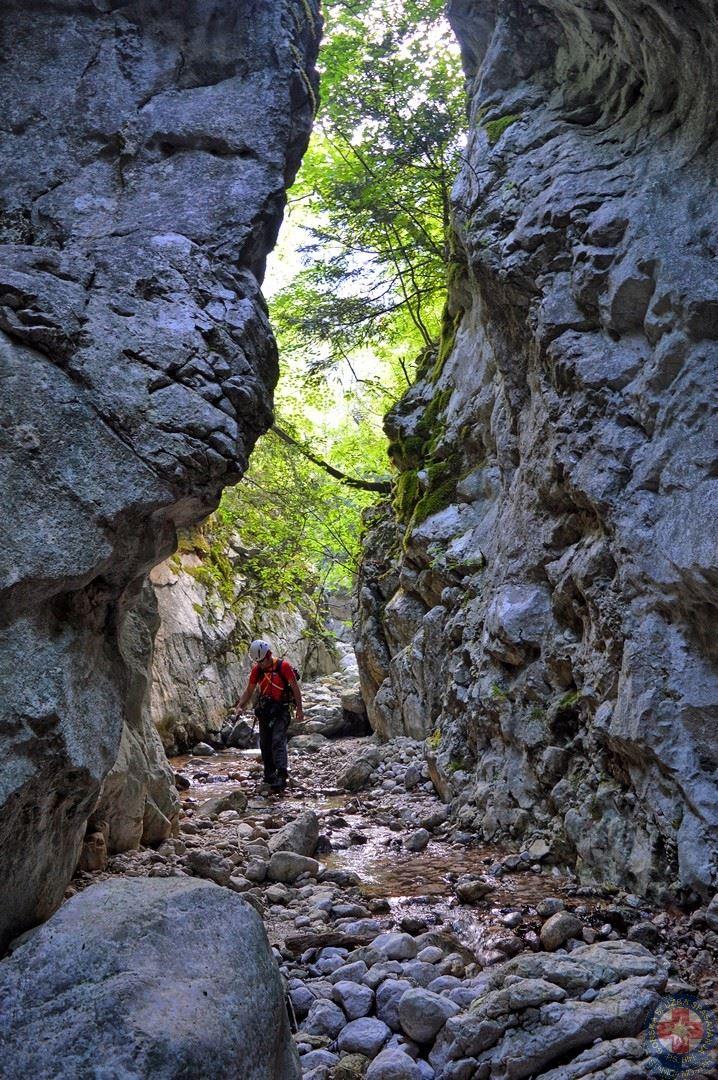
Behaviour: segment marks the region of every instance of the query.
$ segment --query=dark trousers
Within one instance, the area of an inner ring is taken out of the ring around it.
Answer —
[[[273,717],[268,719],[259,718],[259,742],[264,771],[264,778],[267,779],[275,775],[286,778],[288,773],[287,733],[289,725],[289,708],[285,705],[278,705],[274,711]]]

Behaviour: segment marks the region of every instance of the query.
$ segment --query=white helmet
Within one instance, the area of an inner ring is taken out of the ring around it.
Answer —
[[[261,662],[271,650],[270,644],[265,640],[258,639],[260,640],[255,640],[250,644],[249,651],[250,658],[255,662]]]

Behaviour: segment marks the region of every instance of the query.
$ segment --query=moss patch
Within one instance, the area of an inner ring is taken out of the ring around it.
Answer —
[[[492,146],[496,144],[508,128],[516,122],[521,119],[521,114],[509,114],[507,115],[487,122],[482,126],[486,132],[489,142]]]

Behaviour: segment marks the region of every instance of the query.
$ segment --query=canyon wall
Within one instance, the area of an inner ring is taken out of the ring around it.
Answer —
[[[400,471],[393,502],[375,510],[368,524],[359,595],[359,660],[374,727],[383,736],[425,736],[434,774],[464,825],[479,836],[549,847],[548,859],[575,867],[584,881],[602,880],[658,895],[712,894],[718,885],[718,515],[718,270],[716,110],[718,15],[709,0],[624,0],[453,0],[448,11],[462,49],[468,88],[468,134],[464,162],[453,196],[457,237],[440,348],[425,359],[417,382],[386,420],[393,458]]]
[[[4,883],[0,943],[51,913],[61,899],[104,777],[116,759],[121,740],[140,738],[146,670],[137,659],[148,650],[132,627],[147,572],[174,549],[177,528],[189,526],[214,510],[224,486],[240,479],[255,440],[271,423],[271,392],[277,377],[276,351],[259,288],[266,256],[277,236],[285,198],[306,144],[316,103],[314,66],[319,32],[316,5],[309,0],[106,0],[6,1],[0,31],[0,340],[2,497],[0,587],[0,875]]]

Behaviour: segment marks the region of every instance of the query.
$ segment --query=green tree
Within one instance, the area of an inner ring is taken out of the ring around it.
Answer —
[[[326,31],[322,54],[322,100],[316,130],[291,199],[299,205],[307,234],[305,267],[273,301],[272,312],[285,353],[300,353],[313,373],[344,363],[356,368],[356,351],[364,346],[381,351],[391,375],[402,374],[404,386],[411,381],[416,354],[438,341],[446,286],[446,270],[451,258],[450,188],[457,167],[464,116],[463,84],[458,55],[439,0],[354,0],[331,0],[325,5]]]

